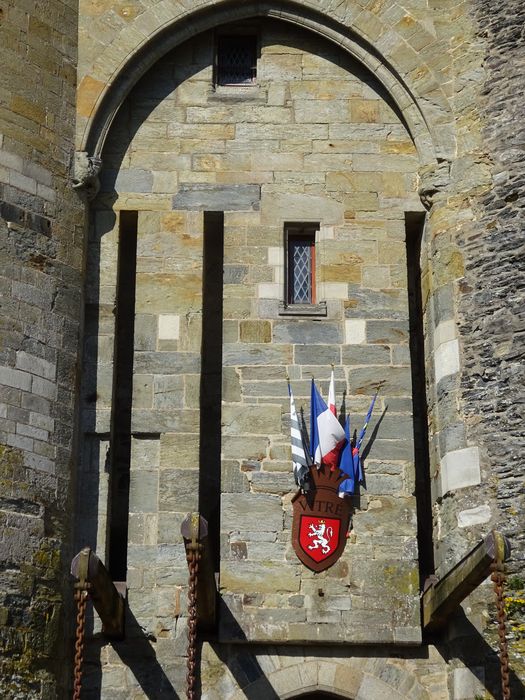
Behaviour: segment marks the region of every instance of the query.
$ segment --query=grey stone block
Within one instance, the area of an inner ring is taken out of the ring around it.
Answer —
[[[200,356],[196,353],[188,353],[172,351],[156,352],[136,352],[134,360],[134,370],[136,373],[159,374],[193,374],[200,372]]]
[[[338,344],[342,342],[342,331],[341,324],[333,323],[325,321],[321,322],[297,320],[293,321],[277,321],[273,323],[273,341],[279,343],[289,343],[306,345],[319,344]]]
[[[258,210],[261,196],[260,186],[254,184],[238,185],[182,184],[172,201],[172,208],[176,210],[235,211],[245,211]]]
[[[221,530],[225,532],[248,531],[265,531],[276,532],[281,530],[283,525],[283,511],[281,505],[281,499],[277,496],[246,493],[248,494],[222,494],[221,503]]]
[[[368,343],[396,344],[408,342],[408,321],[391,321],[371,320],[366,323],[366,339]]]
[[[342,348],[342,364],[351,366],[356,365],[371,365],[390,364],[391,357],[390,348],[385,345],[344,345]]]
[[[324,345],[309,345],[303,346],[297,345],[294,349],[294,359],[296,364],[305,365],[323,365],[340,364],[340,360],[341,352],[339,347]]]

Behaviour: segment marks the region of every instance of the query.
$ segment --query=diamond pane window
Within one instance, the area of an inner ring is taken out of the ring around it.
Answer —
[[[315,304],[315,233],[317,226],[313,225],[288,225],[286,229],[287,251],[287,304]]]
[[[257,50],[257,40],[256,36],[233,35],[224,35],[218,37],[217,62],[217,85],[251,85],[255,82],[256,74]]]

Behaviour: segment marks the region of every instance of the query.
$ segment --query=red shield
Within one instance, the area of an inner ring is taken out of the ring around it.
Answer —
[[[340,527],[341,520],[330,518],[327,519],[316,516],[310,516],[300,515],[299,538],[299,542],[303,551],[316,562],[321,562],[335,552],[339,543]]]
[[[326,569],[336,562],[345,548],[351,512],[351,504],[348,498],[339,498],[338,493],[339,484],[345,477],[337,471],[332,472],[323,466],[318,471],[316,467],[310,467],[310,490],[306,493],[298,492],[292,500],[293,512],[292,542],[296,553],[301,562],[314,571],[318,572]]]

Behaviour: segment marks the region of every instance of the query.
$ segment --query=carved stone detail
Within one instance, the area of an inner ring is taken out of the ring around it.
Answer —
[[[424,166],[419,170],[420,185],[418,191],[421,201],[426,209],[430,210],[437,195],[448,186],[450,179],[450,161],[443,159],[439,159],[436,163]]]
[[[74,189],[85,195],[88,201],[94,200],[100,188],[99,174],[102,167],[102,159],[96,156],[89,156],[86,151],[76,151],[75,155],[72,181],[72,185]]]

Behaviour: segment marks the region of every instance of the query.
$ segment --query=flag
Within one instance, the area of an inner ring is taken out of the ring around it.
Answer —
[[[304,446],[303,438],[296,410],[293,393],[290,383],[288,383],[288,387],[290,399],[291,435],[291,446],[293,469],[295,481],[298,486],[303,488],[308,474],[308,466],[309,462],[307,456]]]
[[[339,497],[344,497],[346,495],[351,495],[355,493],[356,485],[356,478],[354,468],[354,462],[352,450],[350,431],[350,417],[348,414],[345,425],[345,435],[347,441],[341,454],[339,469],[348,477],[340,483],[338,493]]]
[[[337,410],[336,408],[335,393],[334,372],[332,367],[328,396],[328,406],[331,412],[337,417]]]
[[[354,470],[354,476],[356,483],[360,483],[364,482],[364,478],[362,468],[362,463],[360,455],[360,450],[363,439],[370,420],[378,393],[376,392],[372,399],[363,427],[361,430],[355,446],[352,450],[352,454]]]
[[[323,464],[328,466],[333,470],[337,467],[340,451],[344,444],[345,440],[345,434],[343,429],[336,417],[330,410],[318,391],[312,378],[311,391],[311,406],[310,421],[311,425],[310,440],[310,448],[313,461],[319,466]]]
[[[359,453],[362,442],[372,414],[376,399],[378,394],[376,392],[372,399],[368,412],[366,416],[364,425],[360,433],[356,444],[356,448]]]

